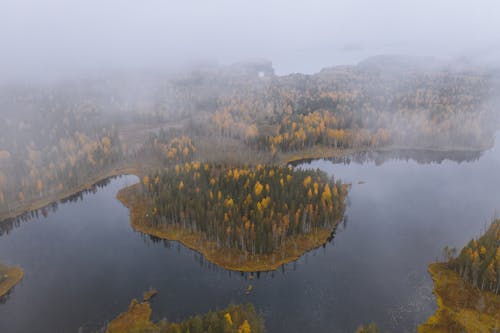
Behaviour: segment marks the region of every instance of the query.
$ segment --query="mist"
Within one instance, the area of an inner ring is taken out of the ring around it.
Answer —
[[[499,220],[496,229],[456,251],[484,228],[485,219],[499,210],[500,164],[500,2],[491,0],[352,0],[348,1],[222,0],[0,0],[0,332],[113,332],[117,331],[178,332],[427,332],[420,327],[445,328],[467,332],[500,328],[500,303],[481,292],[500,294]],[[464,312],[471,321],[438,322],[462,318]],[[435,264],[444,247],[444,263]],[[497,323],[476,323],[494,317]],[[451,288],[440,294],[443,282]]]
[[[275,1],[167,1],[92,1],[77,0],[17,1],[7,0],[2,2],[0,14],[0,38],[2,42],[0,60],[0,80],[37,80],[75,77],[109,71],[174,70],[201,63],[228,64],[249,59],[264,58],[273,62],[277,74],[318,72],[322,68],[334,65],[354,64],[367,57],[382,54],[401,54],[434,56],[449,60],[459,58],[489,64],[496,63],[500,52],[500,24],[498,17],[500,6],[496,1],[408,1],[384,0],[375,2],[364,0],[335,2],[318,0],[303,2]]]

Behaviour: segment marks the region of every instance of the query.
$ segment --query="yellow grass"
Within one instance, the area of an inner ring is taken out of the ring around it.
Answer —
[[[150,321],[150,317],[152,312],[149,302],[145,301],[140,303],[135,299],[133,299],[129,306],[128,310],[120,315],[109,324],[106,330],[106,333],[121,333],[144,332],[154,331],[158,329],[158,328],[154,323]]]
[[[143,297],[143,301],[148,301],[155,296],[158,292],[156,289],[151,289],[144,293]]]
[[[5,295],[17,284],[21,281],[24,275],[24,273],[22,269],[18,267],[8,267],[6,271],[4,272],[0,272],[0,274],[4,274],[8,277],[0,283],[0,297]]]
[[[483,333],[500,332],[500,296],[490,292],[482,291],[473,287],[462,279],[455,271],[447,268],[446,264],[442,263],[434,263],[429,266],[429,271],[434,282],[434,293],[436,297],[438,308],[435,314],[429,318],[427,322],[419,326],[418,333],[432,333],[443,332],[447,333],[462,332],[472,332]]]
[[[182,242],[183,245],[200,253],[209,261],[222,267],[229,270],[252,272],[274,270],[286,263],[296,260],[305,253],[324,244],[333,231],[329,229],[322,229],[300,236],[291,238],[287,240],[285,246],[274,254],[252,255],[237,249],[223,248],[219,247],[215,242],[204,240],[202,232],[193,232],[185,230],[181,227],[175,226],[170,226],[160,229],[151,226],[147,223],[145,223],[143,218],[146,213],[148,205],[144,198],[138,194],[138,189],[139,183],[118,191],[117,197],[124,205],[130,209],[130,222],[133,228],[137,231],[160,238]]]

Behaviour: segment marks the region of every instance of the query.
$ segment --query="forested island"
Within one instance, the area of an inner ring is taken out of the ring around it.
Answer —
[[[471,240],[460,252],[456,258],[454,249],[444,249],[449,260],[443,263],[434,263],[429,266],[429,271],[435,284],[434,291],[438,305],[438,310],[426,323],[419,326],[419,333],[434,332],[495,332],[500,331],[500,220],[495,220],[480,238]]]
[[[227,269],[243,271],[255,271],[272,270],[291,260],[295,260],[305,252],[325,243],[339,222],[343,220],[347,187],[319,171],[296,170],[291,167],[267,166],[258,165],[254,168],[244,166],[238,167],[196,162],[191,162],[165,169],[155,174],[143,177],[142,183],[120,191],[118,197],[131,211],[131,224],[136,230],[162,238],[178,240],[187,246],[201,252],[209,260]]]

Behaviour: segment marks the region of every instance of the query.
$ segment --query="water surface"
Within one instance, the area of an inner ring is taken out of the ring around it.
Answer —
[[[92,332],[126,309],[131,299],[139,296],[151,286],[160,292],[152,303],[154,319],[181,320],[193,314],[226,307],[229,303],[252,302],[263,315],[269,332],[353,332],[360,323],[375,321],[384,329],[393,332],[411,332],[435,310],[435,301],[432,295],[432,282],[426,271],[428,263],[440,257],[444,245],[461,247],[472,237],[480,234],[500,206],[500,143],[498,138],[496,148],[480,154],[441,154],[437,156],[405,151],[397,154],[371,153],[333,161],[320,160],[302,164],[306,168],[319,168],[352,184],[346,222],[339,227],[332,242],[273,272],[259,274],[259,278],[249,281],[247,275],[227,271],[205,262],[203,257],[175,242],[162,241],[134,232],[129,223],[128,211],[115,197],[117,190],[138,180],[131,176],[112,179],[105,187],[81,196],[81,200],[58,204],[56,211],[5,228],[0,240],[0,262],[22,266],[26,277],[0,305],[0,332]],[[247,284],[252,284],[255,290],[248,296],[244,295]]]

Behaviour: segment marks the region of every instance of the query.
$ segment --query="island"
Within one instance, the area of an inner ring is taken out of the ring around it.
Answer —
[[[134,229],[143,233],[170,240],[178,240],[186,246],[203,254],[206,259],[226,269],[251,272],[273,270],[286,263],[297,259],[306,252],[322,245],[330,238],[338,223],[343,221],[347,186],[318,170],[305,170],[289,167],[256,165],[256,167],[219,165],[211,163],[185,162],[144,177],[140,183],[121,190],[117,195],[121,202],[130,209],[131,224]]]

